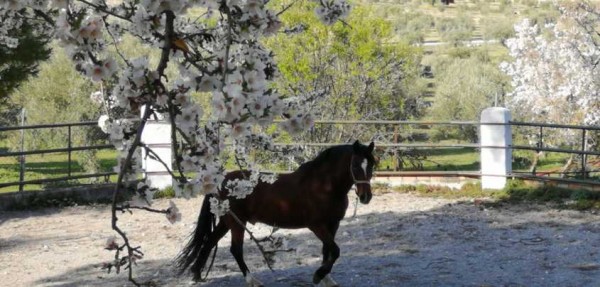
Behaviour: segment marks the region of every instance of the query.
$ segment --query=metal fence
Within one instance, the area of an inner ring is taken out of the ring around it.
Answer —
[[[18,186],[19,191],[23,191],[25,185],[37,184],[41,184],[89,178],[96,178],[103,177],[107,180],[109,176],[117,174],[113,172],[92,173],[73,175],[73,160],[72,156],[73,152],[80,151],[93,150],[110,149],[115,148],[109,144],[85,146],[73,146],[73,139],[72,137],[73,127],[82,127],[84,126],[93,127],[97,126],[97,122],[79,122],[77,123],[45,124],[37,125],[6,127],[0,127],[0,133],[12,131],[21,131],[20,146],[20,151],[0,151],[0,158],[5,157],[18,157],[19,163],[19,181],[7,182],[0,182],[0,188],[12,186]],[[56,177],[30,180],[26,179],[27,163],[26,156],[31,155],[59,153],[67,152],[67,169],[65,175],[60,177]],[[24,137],[23,132],[27,130],[56,129],[61,128],[67,129],[67,135],[64,148],[32,150],[24,150]]]
[[[429,140],[418,140],[404,139],[401,143],[396,140],[398,133],[403,130],[396,127],[415,127],[422,130],[426,130],[435,127],[471,127],[477,131],[483,125],[510,125],[513,130],[513,139],[518,136],[526,135],[530,136],[535,135],[536,141],[529,145],[520,143],[509,146],[510,149],[527,151],[572,154],[579,156],[580,171],[574,172],[545,172],[513,171],[510,177],[543,180],[551,180],[576,183],[593,184],[600,184],[600,166],[592,169],[587,167],[589,157],[600,158],[600,152],[596,146],[589,146],[589,138],[600,140],[600,126],[567,125],[511,121],[507,124],[499,123],[484,123],[473,121],[400,121],[382,120],[348,121],[332,120],[330,121],[316,121],[315,126],[316,130],[321,125],[332,125],[353,126],[348,133],[355,136],[362,134],[356,126],[387,126],[388,135],[387,140],[378,140],[377,147],[406,150],[416,150],[424,152],[431,150],[450,148],[469,148],[475,151],[484,148],[507,148],[504,146],[482,145],[478,143],[461,142],[463,143],[433,142]],[[553,146],[546,143],[547,130],[572,130],[577,135],[570,141],[577,144],[565,146]],[[481,172],[467,172],[458,170],[448,171],[422,172],[414,171],[384,171],[379,173],[388,176],[416,176],[420,174],[424,176],[434,175],[439,176],[446,174],[451,176],[455,175],[481,176]],[[311,135],[310,141],[295,143],[291,145],[325,147],[340,144],[340,142],[316,142]],[[520,128],[534,129],[536,131],[514,131]],[[587,178],[593,173],[598,174],[593,178]],[[579,178],[572,178],[573,174]]]
[[[281,143],[277,145],[312,147],[319,149],[325,147],[346,143],[348,141],[319,141],[316,135],[326,127],[330,129],[334,127],[342,132],[338,139],[356,138],[360,136],[375,139],[378,147],[387,149],[423,151],[450,148],[467,148],[475,151],[481,148],[507,148],[503,146],[482,146],[478,143],[468,142],[453,143],[443,142],[433,142],[426,138],[419,140],[398,136],[407,130],[428,130],[434,127],[470,127],[476,130],[482,125],[506,125],[504,124],[483,123],[471,121],[400,121],[380,120],[362,121],[324,120],[316,122],[305,142]],[[0,127],[0,132],[20,130],[67,128],[67,136],[64,148],[36,150],[0,151],[0,157],[19,157],[20,163],[20,181],[0,183],[0,188],[11,186],[18,186],[21,192],[27,184],[37,184],[78,179],[103,177],[107,178],[116,173],[110,172],[72,175],[72,152],[88,150],[113,149],[111,144],[73,147],[72,140],[72,128],[78,126],[96,126],[96,122],[72,123],[22,126],[16,127]],[[581,175],[575,179],[567,179],[549,175],[543,176],[526,172],[515,171],[510,176],[544,180],[549,179],[572,182],[600,184],[598,178],[588,178],[589,174],[600,171],[587,169],[587,162],[589,157],[600,157],[600,152],[596,149],[591,149],[587,144],[587,138],[591,136],[598,138],[599,126],[587,126],[565,125],[518,122],[510,122],[509,125],[516,128],[522,127],[536,130],[537,142],[531,145],[515,144],[509,147],[514,150],[526,150],[538,152],[545,152],[575,154],[580,156],[581,164]],[[67,170],[65,176],[30,180],[26,180],[26,156],[37,154],[62,153],[67,152]],[[549,129],[567,129],[579,132],[581,141],[577,148],[571,148],[548,146],[545,142],[544,137]],[[389,176],[401,176],[407,174],[412,176],[436,174],[449,176],[458,175],[481,176],[477,171],[467,172],[454,170],[450,171],[420,172],[416,171],[380,171],[379,174]]]

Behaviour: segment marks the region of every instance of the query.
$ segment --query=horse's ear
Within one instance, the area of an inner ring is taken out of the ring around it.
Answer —
[[[374,142],[371,142],[368,147],[368,152],[371,153],[373,152],[375,146]]]
[[[359,140],[357,140],[353,143],[352,147],[353,145],[353,149],[354,153],[358,153],[360,152],[360,148],[361,144],[360,144]]]

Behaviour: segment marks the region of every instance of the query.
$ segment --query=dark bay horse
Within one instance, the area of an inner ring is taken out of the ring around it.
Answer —
[[[256,185],[252,193],[243,199],[229,198],[231,210],[244,225],[248,222],[253,224],[259,222],[282,228],[308,228],[322,241],[323,262],[313,276],[313,283],[328,286],[338,286],[329,275],[334,263],[341,253],[335,241],[336,232],[349,204],[348,193],[352,186],[356,184],[356,192],[362,204],[368,204],[372,197],[370,181],[375,163],[373,154],[374,142],[367,146],[356,141],[353,145],[334,146],[323,151],[314,159],[301,165],[297,170],[290,174],[280,175],[273,184],[262,182]],[[197,225],[191,239],[179,256],[176,263],[182,273],[189,267],[195,280],[199,280],[212,250],[220,239],[230,230],[232,234],[230,250],[243,274],[248,286],[263,286],[260,282],[251,275],[243,257],[244,227],[229,213],[220,217],[216,225],[216,216],[210,212],[210,197],[215,195],[209,195],[204,198]],[[236,171],[227,174],[224,181],[244,178],[249,175],[247,171]],[[222,188],[219,195],[222,199],[227,198],[227,192]]]

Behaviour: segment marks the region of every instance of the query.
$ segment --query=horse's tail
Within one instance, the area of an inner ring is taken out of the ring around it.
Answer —
[[[203,270],[206,264],[206,259],[209,257],[203,259],[199,258],[201,250],[212,233],[215,226],[216,218],[214,214],[210,210],[210,199],[213,195],[206,195],[203,202],[198,219],[196,228],[192,235],[190,240],[181,252],[176,259],[176,265],[179,270],[179,275],[181,275],[190,265],[195,278],[200,278],[202,270]]]

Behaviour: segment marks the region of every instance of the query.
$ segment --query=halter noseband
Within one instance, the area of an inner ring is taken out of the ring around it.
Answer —
[[[370,186],[370,180],[357,180],[354,174],[353,169],[353,160],[354,156],[353,154],[350,163],[350,171],[354,184],[366,184]],[[366,174],[366,169],[365,172]]]

